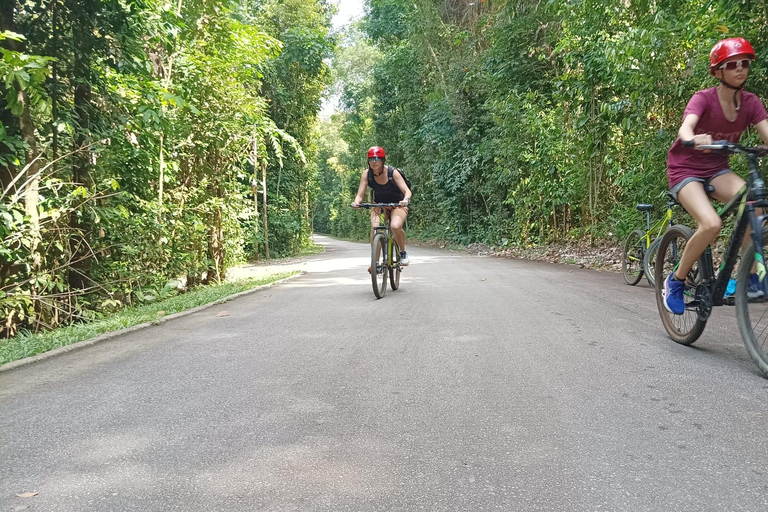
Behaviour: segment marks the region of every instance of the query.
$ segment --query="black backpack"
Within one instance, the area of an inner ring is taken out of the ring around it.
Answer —
[[[389,181],[393,181],[393,171],[396,170],[400,173],[408,188],[413,193],[413,189],[410,182],[402,170],[403,169],[397,169],[392,166],[387,166],[388,178]]]

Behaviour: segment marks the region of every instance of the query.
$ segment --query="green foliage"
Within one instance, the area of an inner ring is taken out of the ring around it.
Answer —
[[[324,1],[185,0],[181,2],[86,0],[77,5],[53,0],[41,3],[20,3],[10,20],[18,34],[7,32],[0,35],[3,122],[0,136],[0,314],[7,319],[0,333],[13,336],[20,328],[36,331],[80,320],[91,320],[122,306],[154,300],[172,291],[165,286],[172,279],[185,279],[189,287],[224,280],[228,267],[250,256],[264,255],[263,223],[256,205],[265,186],[268,193],[269,241],[273,255],[289,255],[310,245],[310,211],[316,188],[316,164],[306,162],[315,149],[311,139],[322,92],[330,75],[324,61],[335,44],[328,34],[331,12]],[[267,178],[254,199],[252,181],[262,161],[269,163]]]
[[[408,227],[420,236],[460,243],[479,241],[492,245],[534,245],[567,238],[621,238],[641,221],[634,205],[650,201],[660,208],[666,205],[666,152],[676,136],[685,104],[696,90],[717,85],[708,73],[708,53],[713,44],[724,36],[745,36],[759,53],[746,88],[765,98],[768,94],[763,56],[768,50],[766,10],[762,4],[737,2],[629,2],[615,0],[484,2],[369,0],[363,27],[368,38],[349,36],[337,59],[361,53],[372,44],[377,55],[363,71],[374,77],[370,85],[345,70],[337,73],[345,102],[343,129],[339,130],[352,155],[362,155],[363,142],[384,145],[394,164],[405,168],[417,191]],[[333,209],[333,193],[320,197],[322,216],[315,221],[346,237],[357,230]],[[350,180],[336,179],[329,165],[323,184],[334,188],[337,197],[347,193]]]
[[[0,341],[0,365],[34,355],[96,337],[101,334],[126,328],[144,323],[161,321],[164,317],[206,304],[216,304],[226,301],[229,296],[290,277],[296,273],[288,273],[274,274],[261,279],[244,279],[199,289],[188,293],[172,296],[167,291],[172,287],[164,287],[166,297],[161,296],[150,304],[137,305],[86,324],[73,325],[50,332],[36,334],[26,331],[12,338]],[[109,310],[109,304],[103,304],[103,310]]]

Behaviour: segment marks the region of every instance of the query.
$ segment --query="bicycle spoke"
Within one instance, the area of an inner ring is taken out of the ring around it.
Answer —
[[[634,285],[638,283],[642,277],[643,273],[642,262],[645,250],[645,242],[644,233],[639,230],[633,230],[627,237],[625,241],[622,260],[622,272],[628,285]]]
[[[386,259],[387,242],[385,236],[381,234],[377,234],[374,238],[372,245],[371,276],[374,294],[378,298],[382,298],[386,292],[388,270],[387,267]]]
[[[657,306],[662,322],[670,338],[679,344],[690,345],[698,339],[707,323],[699,318],[699,301],[696,296],[696,288],[698,263],[689,271],[686,281],[686,290],[683,295],[686,307],[682,315],[673,314],[666,309],[663,296],[664,282],[668,275],[676,269],[686,244],[692,235],[692,231],[684,226],[673,226],[665,234],[659,243],[654,272],[655,273]]]
[[[764,374],[768,375],[768,305],[763,298],[748,298],[752,266],[755,255],[754,246],[751,244],[743,253],[737,277],[736,304],[737,318],[741,335],[750,356]],[[768,248],[768,229],[763,229],[764,253]]]

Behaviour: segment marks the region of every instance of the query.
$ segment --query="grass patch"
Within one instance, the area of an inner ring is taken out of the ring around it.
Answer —
[[[235,294],[297,274],[297,271],[275,274],[259,279],[246,279],[215,285],[206,286],[157,302],[137,307],[127,307],[102,319],[87,323],[76,324],[37,334],[25,333],[12,338],[0,340],[0,365],[28,357],[95,337],[106,332],[111,332],[147,322],[155,322],[168,315],[188,310],[198,306],[215,302]]]
[[[313,244],[313,245],[302,248],[296,256],[305,256],[317,254],[325,252],[325,245]]]

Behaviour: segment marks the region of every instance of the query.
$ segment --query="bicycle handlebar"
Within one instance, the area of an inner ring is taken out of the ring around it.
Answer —
[[[360,208],[364,208],[385,207],[396,207],[401,206],[400,203],[362,203],[358,205]]]
[[[696,147],[697,150],[711,150],[729,154],[734,154],[738,153],[747,154],[751,154],[757,156],[763,156],[768,155],[768,146],[762,146],[748,147],[725,140],[714,141],[712,144],[695,146],[694,140],[682,141],[682,145],[685,147]]]

